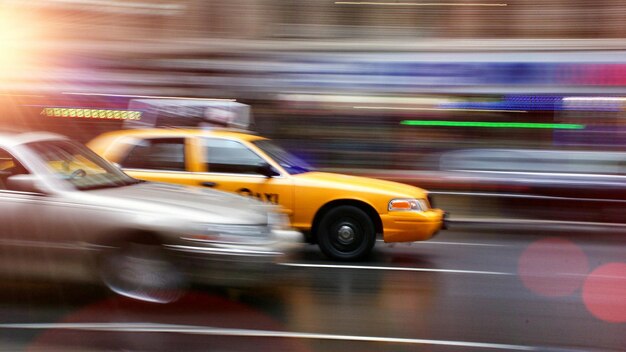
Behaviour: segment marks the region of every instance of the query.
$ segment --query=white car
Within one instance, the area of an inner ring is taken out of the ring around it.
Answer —
[[[176,299],[188,283],[197,281],[221,284],[244,284],[262,281],[279,269],[277,263],[287,257],[302,241],[302,234],[290,229],[288,220],[276,207],[252,199],[213,190],[141,181],[132,178],[81,144],[55,134],[30,132],[19,134],[0,133],[0,259],[3,271],[11,275],[32,275],[58,279],[100,279],[113,291],[132,298],[157,302],[168,302]]]

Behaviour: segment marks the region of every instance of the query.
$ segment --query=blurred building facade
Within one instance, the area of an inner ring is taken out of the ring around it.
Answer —
[[[457,0],[458,6],[415,6],[345,5],[326,0],[35,0],[29,1],[5,0],[0,6],[4,14],[13,11],[12,24],[16,53],[10,60],[0,57],[0,92],[51,95],[67,92],[229,98],[252,104],[260,133],[275,138],[320,165],[332,167],[432,168],[438,161],[430,156],[455,148],[539,148],[616,150],[626,146],[626,118],[626,40],[626,2],[615,0],[483,0],[482,4],[507,6],[470,6],[477,1]],[[419,127],[402,124],[403,120],[448,121],[470,123],[519,123],[572,124],[583,126],[576,130],[508,128],[452,127]],[[591,96],[608,97],[592,107],[572,108],[563,105],[568,97]],[[538,96],[546,97],[548,103],[537,101]]]
[[[39,17],[55,27],[54,32],[65,38],[103,39],[205,37],[258,39],[279,38],[318,38],[335,39],[350,38],[355,40],[370,38],[420,39],[427,38],[621,38],[626,36],[626,3],[620,0],[463,0],[440,2],[457,4],[457,6],[385,6],[385,3],[400,2],[395,0],[379,0],[377,5],[343,4],[330,0],[301,1],[296,0],[140,0],[129,2],[118,0],[34,0],[30,1],[4,1],[12,6],[22,7],[38,13]],[[423,1],[405,1],[407,3],[419,3]]]

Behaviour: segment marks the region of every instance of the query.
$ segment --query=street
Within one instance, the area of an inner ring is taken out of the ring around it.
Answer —
[[[0,352],[209,351],[229,352],[510,351],[626,351],[626,20],[626,1],[554,0],[425,1],[409,0],[343,1],[231,0],[0,0]]]
[[[54,351],[161,350],[235,351],[254,350],[295,351],[474,351],[497,350],[542,351],[620,351],[626,348],[623,322],[626,318],[625,287],[626,239],[619,231],[603,229],[556,230],[455,227],[426,242],[390,246],[378,241],[372,258],[366,262],[342,263],[325,260],[316,246],[308,245],[285,269],[285,274],[272,287],[242,290],[194,287],[178,302],[168,305],[140,303],[109,294],[101,287],[55,282],[30,282],[13,278],[2,285],[0,313],[0,350]]]

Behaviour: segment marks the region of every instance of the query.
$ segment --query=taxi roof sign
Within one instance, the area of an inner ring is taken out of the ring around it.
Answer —
[[[142,111],[142,120],[126,120],[124,128],[167,127],[195,127],[214,126],[247,129],[252,122],[250,109],[248,105],[229,100],[185,99],[168,98],[166,99],[130,99],[128,109],[135,111]]]

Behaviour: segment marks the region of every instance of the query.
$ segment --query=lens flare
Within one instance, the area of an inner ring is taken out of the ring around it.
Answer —
[[[0,5],[0,78],[4,80],[16,78],[28,73],[29,62],[33,62],[33,57],[29,52],[37,33],[37,21],[35,21],[33,16],[27,16],[23,13],[9,6]]]
[[[553,237],[539,240],[531,244],[521,255],[518,266],[518,273],[524,285],[531,291],[542,296],[553,297],[563,297],[574,293],[583,283],[584,278],[589,271],[589,260],[583,251],[571,241],[560,238]]]
[[[608,322],[617,323],[621,323],[626,322],[626,263],[610,263],[599,267],[592,272],[587,278],[584,283],[582,295],[586,307],[597,318]]]

